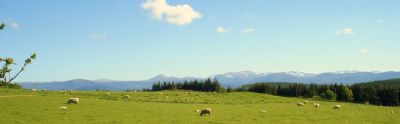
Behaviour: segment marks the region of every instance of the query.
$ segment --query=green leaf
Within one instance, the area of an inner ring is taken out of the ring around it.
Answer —
[[[36,53],[33,53],[30,58],[32,59],[36,59]]]
[[[27,59],[26,58],[25,63],[30,64],[31,64],[31,60],[32,61],[29,57],[29,59]]]
[[[0,26],[0,30],[2,30],[7,26],[3,23],[1,23]]]
[[[14,64],[14,59],[10,58],[6,58],[6,60],[5,60],[7,65]]]

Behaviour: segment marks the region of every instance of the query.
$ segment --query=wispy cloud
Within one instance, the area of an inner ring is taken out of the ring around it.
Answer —
[[[191,6],[187,4],[173,5],[169,5],[166,0],[147,0],[146,2],[142,4],[142,8],[146,9],[147,10],[151,10],[152,14],[153,17],[159,20],[164,20],[168,22],[169,23],[174,24],[180,26],[186,25],[191,23],[193,20],[201,18],[202,16],[199,12],[195,11]]]
[[[363,48],[358,51],[361,53],[365,53],[369,52],[369,49],[365,48]]]
[[[249,33],[256,32],[256,29],[254,28],[247,28],[242,31],[244,33]]]
[[[11,22],[10,22],[9,26],[13,29],[19,29],[20,27],[19,23],[18,23],[14,21],[13,21]]]
[[[379,23],[383,23],[385,22],[381,19],[377,19],[376,22]]]
[[[245,19],[257,19],[257,16],[250,14],[242,14],[241,17]]]
[[[169,65],[173,64],[173,62],[166,59],[162,59],[161,58],[160,63],[164,65]]]
[[[385,42],[381,40],[379,40],[375,42],[378,44],[383,44]]]
[[[346,28],[339,30],[335,31],[336,34],[340,34],[349,35],[356,33],[357,32],[354,32],[352,28]]]
[[[228,31],[223,27],[219,27],[215,29],[216,32],[221,33],[227,33]]]
[[[104,33],[92,33],[91,35],[90,33],[90,38],[93,40],[97,41],[104,40],[109,38],[108,34]]]

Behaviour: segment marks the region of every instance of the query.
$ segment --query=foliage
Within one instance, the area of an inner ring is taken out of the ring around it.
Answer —
[[[7,26],[3,23],[1,23],[0,26],[0,30],[2,30]]]
[[[342,101],[347,102],[368,103],[376,105],[391,106],[400,106],[400,79],[392,79],[390,80],[376,81],[365,83],[354,84],[350,86],[341,84],[329,84],[331,85],[323,84],[312,84],[290,83],[269,83],[265,82],[245,85],[235,90],[238,91],[247,91],[261,93],[265,93],[273,95],[292,97],[307,97],[307,98],[319,96],[324,99]]]
[[[172,81],[158,82],[153,84],[152,89],[154,91],[169,90],[173,90],[180,89],[185,90],[204,91],[211,91],[211,92],[215,91],[220,92],[224,92],[224,89],[216,79],[212,80],[209,78],[203,81],[195,80],[191,81],[177,82]]]
[[[15,83],[11,83],[7,84],[3,82],[5,81],[0,81],[0,87],[3,88],[5,87],[13,89],[21,89],[22,88],[19,84]]]
[[[399,106],[400,104],[400,79],[393,79],[391,80],[376,81],[365,83],[361,83],[352,85],[351,88],[355,102],[364,103],[368,102],[368,103],[377,105],[392,106]]]
[[[24,64],[20,70],[13,76],[11,78],[10,74],[12,70],[11,67],[11,65],[15,65],[15,63],[13,58],[1,58],[0,56],[0,63],[4,63],[2,68],[0,70],[0,80],[2,80],[6,87],[10,86],[12,86],[7,84],[9,84],[18,77],[19,74],[23,71],[24,71],[26,66],[32,63],[32,60],[36,59],[36,55],[34,52],[30,57],[25,60]]]
[[[321,93],[320,97],[321,95],[321,98],[329,100],[334,100],[338,97],[337,96],[332,90],[327,89],[325,92]]]
[[[229,92],[227,93],[232,92],[235,90],[231,88],[233,87],[228,86],[226,90],[226,92]]]

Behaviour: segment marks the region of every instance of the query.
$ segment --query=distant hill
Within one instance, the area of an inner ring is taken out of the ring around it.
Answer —
[[[387,87],[396,88],[400,88],[400,78],[395,79],[383,80],[378,81],[374,81],[363,83],[357,83],[353,85],[364,85],[378,87]]]
[[[389,79],[400,78],[400,72],[388,71],[390,72],[372,72],[350,71],[329,72],[317,74],[291,71],[289,72],[267,73],[257,73],[250,71],[242,71],[240,72],[230,72],[222,74],[217,74],[209,77],[211,78],[215,78],[224,86],[238,87],[245,84],[249,84],[259,82],[278,82],[301,83],[318,83],[322,84],[331,83],[337,83],[352,84],[362,82],[367,82],[379,80],[385,80]],[[101,80],[91,80],[79,79],[66,81],[44,82],[27,82],[19,83],[25,88],[35,88],[39,89],[60,90],[64,89],[85,90],[107,89],[112,90],[140,89],[146,88],[150,88],[153,83],[159,81],[173,81],[180,82],[186,80],[202,80],[206,78],[188,77],[184,77],[182,78],[162,75],[160,74],[150,79],[141,81],[120,81],[103,79]]]
[[[237,87],[246,84],[254,83],[259,82],[279,82],[302,83],[316,83],[320,84],[337,83],[352,84],[362,82],[366,82],[378,80],[384,80],[389,79],[400,78],[400,72],[388,71],[390,72],[372,72],[350,71],[346,71],[330,72],[317,74],[291,71],[289,72],[267,73],[256,73],[248,71],[242,72],[231,72],[223,74],[215,75],[215,76],[223,85]]]

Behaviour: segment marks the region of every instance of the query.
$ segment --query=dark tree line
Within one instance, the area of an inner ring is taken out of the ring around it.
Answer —
[[[355,102],[364,103],[368,103],[377,105],[392,106],[399,106],[400,104],[400,100],[399,102],[400,96],[400,79],[392,79],[394,80],[374,81],[369,83],[365,83],[355,84],[350,87],[353,91],[354,97],[353,95],[354,99]]]
[[[391,106],[400,106],[400,79],[393,79],[395,80],[374,81],[374,82],[354,84],[353,85],[333,84],[311,84],[289,83],[257,83],[253,84],[245,85],[235,90],[238,91],[247,91],[261,93],[265,93],[273,95],[291,97],[313,97],[331,100],[362,103],[367,103],[376,105]]]
[[[236,90],[243,91],[247,91],[261,93],[265,93],[273,95],[291,97],[319,97],[330,100],[345,101],[350,101],[352,96],[352,95],[351,91],[348,86],[341,84],[322,85],[314,84],[310,84],[290,83],[257,83],[253,84],[245,85],[238,89]]]
[[[209,91],[214,92],[212,91],[223,92],[224,90],[224,89],[216,79],[212,80],[208,78],[209,79],[203,80],[197,80],[178,82],[170,81],[160,82],[154,83],[152,86],[152,91],[170,90],[174,90],[178,89],[183,90],[204,91]]]

